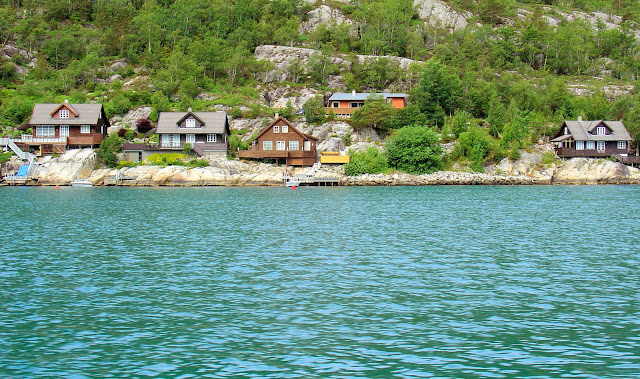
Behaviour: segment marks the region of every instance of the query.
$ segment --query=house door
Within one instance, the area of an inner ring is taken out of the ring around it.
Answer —
[[[60,137],[68,137],[69,135],[69,126],[67,125],[63,125],[61,126],[60,127]]]
[[[599,152],[603,152],[605,151],[606,143],[605,141],[597,141],[597,151]]]

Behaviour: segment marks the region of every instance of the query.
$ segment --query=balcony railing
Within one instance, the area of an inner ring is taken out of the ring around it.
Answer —
[[[67,137],[44,137],[29,135],[20,135],[20,142],[28,144],[39,144],[43,143],[52,144],[67,144]]]
[[[564,157],[568,158],[573,157],[609,157],[618,154],[626,154],[628,153],[627,149],[608,148],[604,150],[605,151],[592,149],[584,150],[576,150],[573,148],[556,148],[556,154],[560,157]]]

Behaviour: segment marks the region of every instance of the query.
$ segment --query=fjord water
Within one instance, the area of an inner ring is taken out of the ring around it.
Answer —
[[[0,188],[2,210],[0,256],[0,377],[303,377],[492,377],[583,378],[640,376],[640,204],[640,186],[517,187],[277,188]]]

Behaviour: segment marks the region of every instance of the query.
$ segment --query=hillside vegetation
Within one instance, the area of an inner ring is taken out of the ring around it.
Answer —
[[[490,0],[478,2],[462,0],[446,2],[419,0],[331,0],[311,2],[299,0],[102,0],[98,1],[0,0],[0,81],[0,125],[5,133],[18,133],[13,128],[27,121],[35,102],[103,102],[109,115],[121,115],[138,106],[152,106],[155,112],[186,109],[203,110],[224,107],[235,117],[258,117],[275,113],[263,96],[272,89],[286,86],[294,92],[308,87],[324,94],[337,90],[380,91],[408,91],[410,106],[399,112],[379,106],[366,108],[354,122],[354,128],[373,126],[384,134],[393,134],[392,130],[414,125],[434,127],[442,139],[467,141],[469,148],[460,147],[452,156],[477,162],[515,152],[554,132],[564,118],[623,119],[638,144],[640,137],[640,97],[634,87],[640,71],[639,28],[640,2],[628,0],[604,1],[540,1]],[[274,78],[282,77],[273,62],[255,59],[254,51],[261,44],[311,48],[317,51],[306,60],[288,65],[285,83]],[[437,7],[465,21],[454,25],[434,13],[424,17],[426,7]],[[416,62],[403,68],[389,57],[411,58]],[[347,67],[333,63],[337,55],[352,63]],[[289,116],[294,109],[277,110]],[[356,54],[374,56],[361,60]]]

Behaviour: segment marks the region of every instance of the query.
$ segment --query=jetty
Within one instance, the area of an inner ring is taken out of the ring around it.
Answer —
[[[16,174],[10,175],[5,175],[3,178],[5,184],[12,185],[24,185],[28,182],[34,180],[33,174],[38,164],[35,160],[35,155],[27,151],[23,151],[15,142],[14,140],[8,137],[2,137],[0,140],[0,146],[4,148],[5,150],[10,149],[22,160],[28,162],[20,166]]]
[[[338,177],[330,177],[318,176],[318,171],[320,170],[321,164],[320,162],[316,162],[308,172],[304,174],[290,175],[288,171],[284,170],[283,177],[284,185],[288,187],[307,186],[336,186],[340,184]]]

